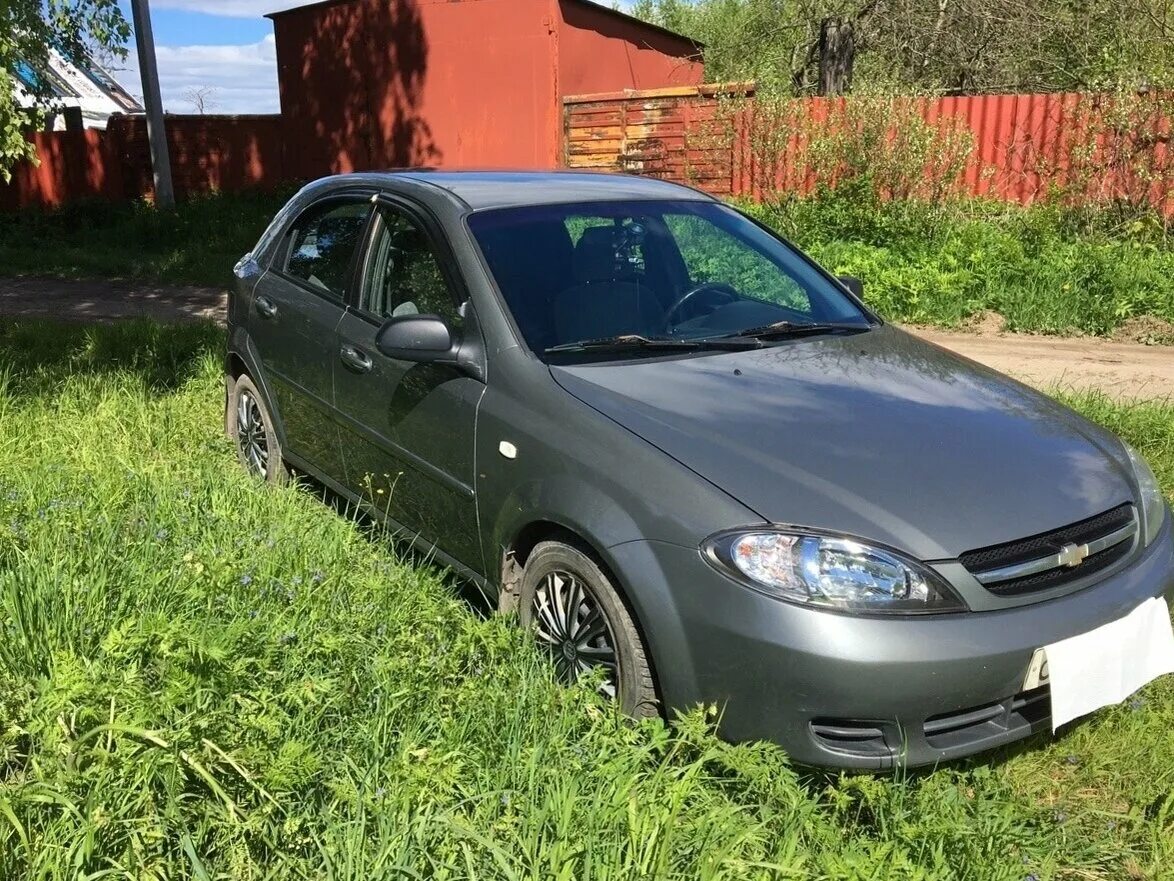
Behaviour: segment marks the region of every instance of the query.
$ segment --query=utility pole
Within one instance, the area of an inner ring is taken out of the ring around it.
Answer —
[[[141,76],[152,164],[156,207],[169,209],[174,208],[175,202],[164,117],[160,92],[156,58],[148,0],[130,0]]]

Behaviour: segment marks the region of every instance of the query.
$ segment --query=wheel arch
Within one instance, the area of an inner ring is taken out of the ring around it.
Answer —
[[[658,700],[662,699],[655,644],[634,594],[605,549],[584,535],[580,530],[554,519],[533,519],[520,526],[509,541],[503,545],[499,608],[503,613],[517,613],[523,568],[536,546],[549,541],[558,541],[583,553],[593,561],[612,585],[626,609],[646,647],[645,658],[651,672],[653,684]]]
[[[260,392],[273,423],[275,432],[279,442],[284,449],[286,445],[286,436],[282,416],[276,402],[276,398],[261,366],[261,360],[251,339],[243,327],[238,326],[231,329],[224,362],[226,393],[226,408],[231,405],[232,384],[243,375],[247,375]]]

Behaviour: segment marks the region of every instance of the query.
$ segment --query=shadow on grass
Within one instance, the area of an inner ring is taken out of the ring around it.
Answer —
[[[225,343],[223,330],[209,323],[163,324],[147,320],[94,324],[82,324],[44,320],[0,320],[0,373],[8,376],[7,394],[11,397],[31,397],[50,393],[66,379],[83,375],[101,376],[126,375],[138,378],[150,392],[164,394],[173,391],[198,374],[209,358],[221,359]]]
[[[413,536],[405,531],[395,531],[371,514],[358,507],[355,503],[320,483],[309,475],[299,473],[296,478],[299,488],[319,499],[339,516],[354,522],[368,540],[382,547],[388,547],[396,557],[412,567],[430,569],[472,613],[486,619],[496,611],[496,600],[489,596],[476,584],[437,561],[432,553],[413,545]]]

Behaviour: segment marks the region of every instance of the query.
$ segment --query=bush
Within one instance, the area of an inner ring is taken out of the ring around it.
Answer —
[[[744,205],[746,210],[792,239],[832,271],[864,279],[866,299],[883,315],[898,322],[956,326],[989,309],[1002,315],[1010,330],[1060,334],[1110,334],[1127,320],[1147,315],[1174,322],[1174,238],[1166,237],[1160,225],[1139,220],[1124,228],[1099,226],[1088,217],[1054,205],[1022,207],[999,202],[972,201],[931,204],[914,200],[880,201],[869,184],[863,183],[822,190],[809,199],[792,198],[773,205]]]

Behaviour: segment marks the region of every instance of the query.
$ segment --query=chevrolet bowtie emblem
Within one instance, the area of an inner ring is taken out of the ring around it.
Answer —
[[[1071,567],[1075,567],[1081,564],[1089,555],[1089,548],[1087,544],[1081,545],[1067,544],[1059,551],[1058,558],[1060,565]]]

